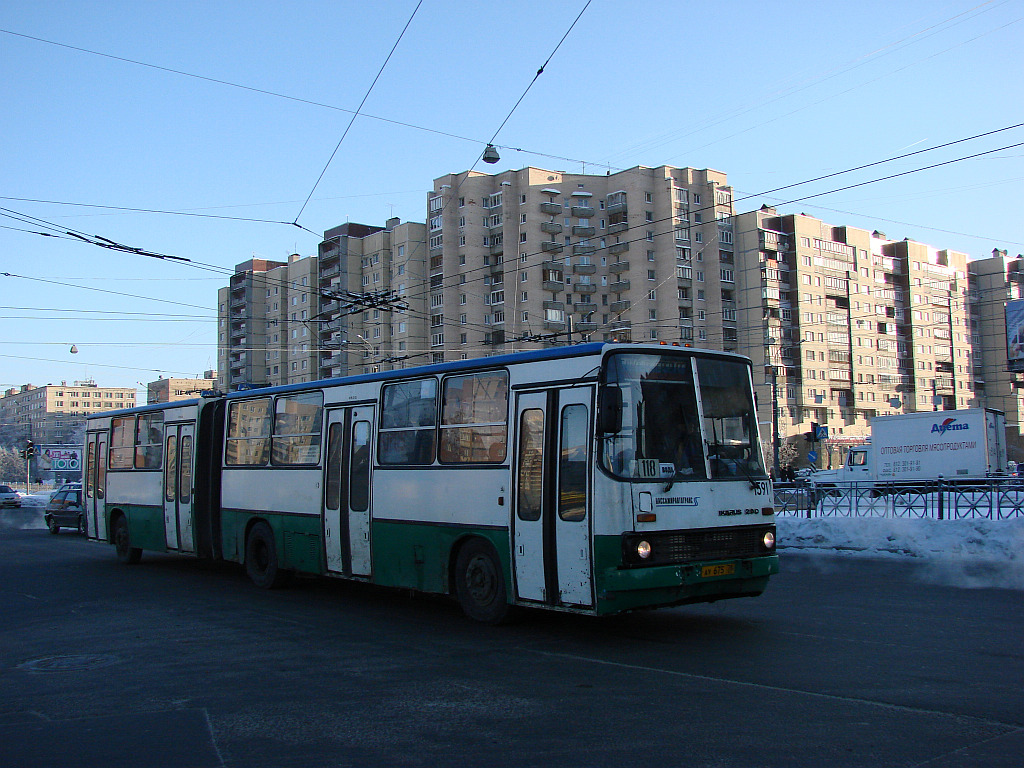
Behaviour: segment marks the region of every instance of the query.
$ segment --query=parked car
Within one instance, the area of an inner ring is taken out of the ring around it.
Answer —
[[[20,494],[7,485],[0,485],[0,507],[11,507],[16,508],[21,507],[22,503]]]
[[[70,482],[63,484],[50,494],[51,499],[58,493],[62,491],[71,490],[81,490],[82,486],[81,482]]]
[[[44,518],[51,534],[58,534],[61,527],[67,527],[76,528],[79,533],[86,533],[86,520],[84,508],[82,504],[82,493],[80,488],[76,489],[58,490],[53,496],[46,507]]]

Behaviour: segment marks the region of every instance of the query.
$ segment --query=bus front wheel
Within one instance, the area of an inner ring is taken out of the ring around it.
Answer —
[[[273,589],[283,585],[285,578],[285,573],[280,569],[276,551],[276,545],[272,529],[267,523],[261,521],[255,524],[250,531],[246,545],[245,567],[247,575],[256,586],[265,589]]]
[[[125,564],[136,564],[140,562],[142,552],[141,548],[132,546],[127,521],[125,517],[119,516],[114,524],[113,539],[118,560]]]
[[[475,539],[466,543],[459,551],[456,562],[455,585],[457,598],[465,614],[474,620],[489,624],[499,624],[507,617],[509,610],[503,572],[493,547],[487,542],[481,539]]]

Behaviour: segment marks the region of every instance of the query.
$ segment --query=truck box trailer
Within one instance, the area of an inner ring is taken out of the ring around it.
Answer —
[[[922,412],[874,418],[871,422],[871,436],[868,444],[851,448],[842,468],[814,473],[810,478],[818,485],[859,482],[912,482],[942,479],[951,480],[1003,475],[1007,474],[1007,461],[1004,413],[993,409],[978,408],[952,411]]]

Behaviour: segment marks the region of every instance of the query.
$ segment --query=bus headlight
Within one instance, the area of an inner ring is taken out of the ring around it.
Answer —
[[[775,533],[769,530],[764,533],[762,541],[765,549],[770,550],[775,547]]]
[[[645,540],[641,540],[637,545],[636,550],[638,557],[642,559],[646,559],[650,557],[652,549],[650,543]]]

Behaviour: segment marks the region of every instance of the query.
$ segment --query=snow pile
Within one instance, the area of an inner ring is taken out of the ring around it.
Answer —
[[[4,508],[0,513],[0,528],[27,529],[46,529],[46,525],[43,515],[46,506],[53,491],[44,491],[21,497],[21,508]]]
[[[828,517],[810,519],[786,516],[777,518],[778,545],[780,554],[806,552],[834,557],[863,557],[901,559],[923,565],[921,575],[928,580],[961,586],[1024,589],[1024,517],[994,521],[983,519],[952,520]]]

